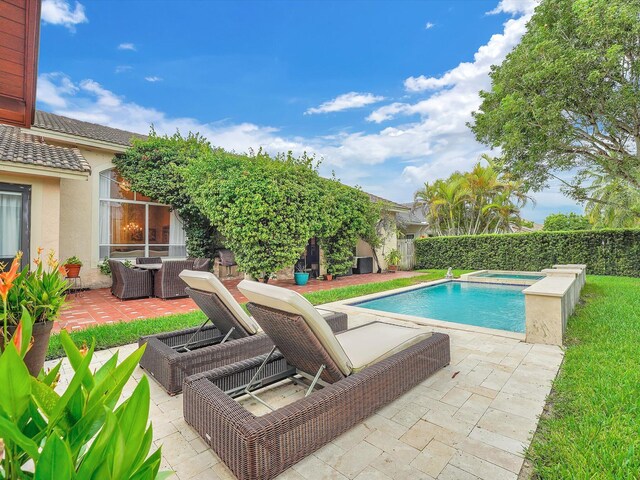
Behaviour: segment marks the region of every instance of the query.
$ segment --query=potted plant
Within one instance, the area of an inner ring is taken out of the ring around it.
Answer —
[[[80,270],[82,266],[81,260],[76,256],[72,256],[67,259],[64,263],[64,268],[66,272],[66,276],[69,278],[75,278],[79,277]]]
[[[387,263],[387,267],[390,272],[396,272],[399,264],[401,260],[401,255],[398,249],[394,249],[384,256],[385,262]]]
[[[21,254],[16,255],[9,270],[0,274],[0,299],[2,300],[0,314],[2,337],[0,341],[0,347],[4,348],[8,341],[16,334],[20,320],[26,314],[32,319],[33,327],[29,339],[33,338],[33,343],[25,357],[25,361],[32,376],[38,376],[43,366],[53,324],[65,302],[68,285],[64,277],[65,273],[63,267],[59,265],[51,250],[44,262],[40,257],[42,250],[38,248],[38,256],[34,261],[35,267],[31,271],[28,266],[18,273]]]
[[[302,262],[298,262],[295,267],[294,280],[296,285],[303,286],[307,284],[309,279],[310,274],[306,270],[306,261],[303,260]]]

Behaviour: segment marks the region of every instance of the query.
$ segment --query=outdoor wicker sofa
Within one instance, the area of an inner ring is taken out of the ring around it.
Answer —
[[[153,276],[151,272],[146,270],[139,270],[126,267],[123,263],[115,260],[109,260],[109,264],[111,272],[112,280],[111,293],[118,298],[122,300],[137,298],[148,297],[153,296]]]
[[[265,331],[273,340],[279,351],[188,377],[184,385],[184,417],[213,449],[240,480],[271,479],[349,429],[430,376],[450,362],[449,336],[442,334],[375,322],[333,336],[327,325],[306,300],[295,292],[254,282],[242,281],[238,288],[250,301],[248,308]],[[294,402],[261,416],[254,416],[233,398],[249,391],[253,385],[260,387],[296,373],[312,379],[311,388],[317,380],[323,387]]]
[[[242,308],[222,283],[210,272],[185,270],[179,276],[188,286],[186,291],[208,318],[201,326],[182,330],[143,337],[139,339],[139,344],[148,344],[139,364],[172,396],[182,391],[184,378],[190,375],[265,354],[273,347],[273,343],[268,336],[260,332],[259,326]],[[347,314],[325,311],[320,312],[335,332],[347,330]]]
[[[135,262],[136,265],[145,264],[158,264],[162,263],[162,258],[160,257],[136,257]]]

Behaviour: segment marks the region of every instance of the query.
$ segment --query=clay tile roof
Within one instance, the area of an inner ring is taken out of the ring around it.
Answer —
[[[0,161],[10,162],[80,172],[90,172],[90,166],[78,149],[51,145],[47,144],[42,137],[24,132],[19,128],[6,125],[0,125]]]
[[[93,140],[108,142],[124,146],[130,146],[132,137],[141,138],[146,138],[146,136],[131,132],[101,125],[78,120],[38,110],[36,112],[33,126],[36,127],[60,133],[82,137]]]

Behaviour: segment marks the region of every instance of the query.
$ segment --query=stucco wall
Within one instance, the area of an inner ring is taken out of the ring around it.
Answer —
[[[91,167],[91,174],[87,181],[81,181],[62,179],[60,187],[60,247],[61,255],[64,259],[74,255],[79,257],[83,263],[81,274],[84,286],[93,288],[111,286],[111,278],[100,273],[97,267],[99,260],[99,176],[100,172],[113,167],[112,163],[113,153],[102,152],[85,148],[79,148],[82,154]]]
[[[53,249],[60,258],[60,232],[59,228],[60,210],[60,179],[55,177],[18,174],[3,172],[0,175],[0,182],[5,183],[31,185],[31,223],[30,256],[31,260],[35,258],[38,246],[46,250]]]
[[[385,223],[388,228],[381,231],[382,242],[381,246],[376,249],[377,256],[380,263],[379,267],[384,270],[387,266],[383,256],[387,254],[393,249],[397,249],[398,245],[396,232],[395,213],[390,212],[385,214]],[[356,256],[373,256],[371,246],[362,240],[359,240],[356,246]],[[377,265],[375,265],[375,256],[374,258],[374,273],[377,269]]]

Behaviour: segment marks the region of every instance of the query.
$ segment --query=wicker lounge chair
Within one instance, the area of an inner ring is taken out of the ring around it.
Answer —
[[[109,260],[109,265],[111,270],[112,282],[111,293],[115,296],[122,300],[137,298],[148,297],[153,296],[153,277],[151,271],[133,269],[127,267],[121,262],[114,260]]]
[[[145,352],[140,362],[141,367],[160,383],[171,396],[182,391],[183,381],[187,376],[268,353],[274,344],[269,337],[259,331],[259,325],[246,313],[220,281],[210,272],[184,270],[179,276],[188,286],[186,292],[206,315],[208,319],[199,327],[139,338],[139,344],[147,343]],[[347,328],[347,314],[323,311],[321,313],[336,333]]]
[[[448,335],[376,322],[335,335],[307,301],[295,292],[268,285],[244,281],[238,287],[250,301],[247,307],[281,351],[188,377],[184,386],[184,416],[240,480],[270,479],[343,433],[430,376],[451,361]],[[292,373],[302,373],[324,387],[270,413],[256,417],[233,399],[240,393],[245,393],[258,380],[258,387]]]

